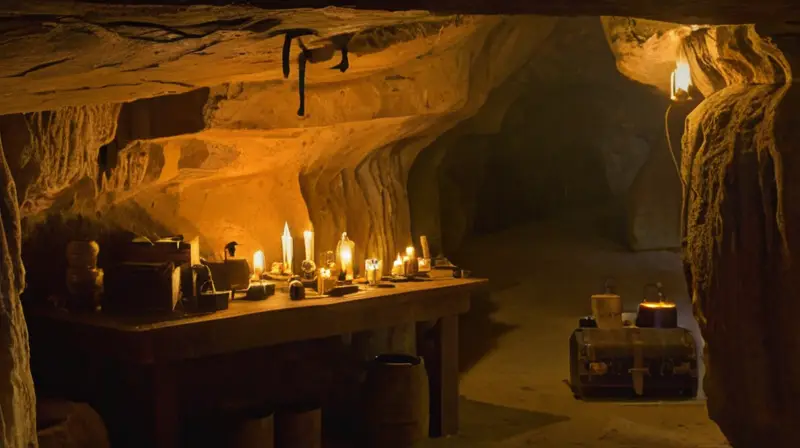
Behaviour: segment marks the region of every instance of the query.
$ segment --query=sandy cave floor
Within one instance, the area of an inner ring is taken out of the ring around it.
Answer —
[[[588,314],[591,294],[601,292],[605,278],[614,276],[627,310],[633,310],[641,299],[644,284],[658,281],[664,283],[666,295],[679,303],[680,325],[700,334],[691,312],[678,253],[664,251],[632,253],[601,237],[579,221],[571,220],[566,223],[529,225],[473,240],[454,258],[476,275],[491,278],[491,296],[474,299],[472,311],[461,321],[462,379],[461,433],[455,437],[429,441],[425,447],[569,447],[714,447],[729,446],[713,422],[708,419],[703,398],[694,401],[651,403],[617,402],[583,402],[575,399],[565,382],[568,377],[568,339],[580,316]]]

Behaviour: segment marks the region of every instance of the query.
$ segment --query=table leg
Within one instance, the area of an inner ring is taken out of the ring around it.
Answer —
[[[458,315],[442,317],[432,330],[433,343],[425,359],[429,377],[431,399],[430,404],[430,437],[436,437],[454,435],[458,432],[459,416],[459,377],[458,354]]]
[[[177,388],[177,377],[175,367],[170,365],[154,365],[153,370],[153,408],[152,412],[155,448],[174,448],[180,446],[180,418]]]

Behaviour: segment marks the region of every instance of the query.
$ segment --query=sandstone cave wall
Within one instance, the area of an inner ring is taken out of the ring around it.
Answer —
[[[126,238],[133,232],[153,237],[176,233],[200,237],[204,256],[217,257],[227,240],[240,242],[240,253],[249,257],[256,249],[264,249],[269,260],[279,259],[281,231],[286,220],[295,234],[295,254],[303,254],[302,230],[315,229],[317,251],[333,249],[341,232],[346,230],[357,244],[357,259],[375,255],[387,259],[412,240],[406,182],[409,170],[416,156],[438,136],[478,111],[490,92],[521,67],[552,29],[556,19],[531,17],[484,17],[445,22],[436,28],[423,28],[415,38],[382,49],[389,61],[396,57],[398,64],[364,72],[359,78],[336,83],[310,82],[306,92],[307,114],[297,117],[298,94],[295,82],[234,82],[182,93],[124,103],[66,107],[53,111],[0,116],[0,131],[20,193],[26,230],[25,256],[32,295],[45,296],[55,291],[46,279],[63,277],[63,261],[57,256],[70,238],[99,238],[101,243]],[[308,74],[330,70],[323,64],[309,64]],[[101,261],[114,254],[101,251]]]
[[[669,95],[651,86],[633,81],[619,73],[600,20],[593,18],[562,18],[546,41],[511,79],[495,91],[479,113],[441,137],[421,155],[413,169],[410,191],[415,233],[437,235],[432,241],[440,241],[446,252],[456,250],[466,235],[494,231],[525,221],[555,217],[571,209],[586,209],[585,218],[594,222],[606,234],[634,249],[678,248],[680,201],[680,184],[668,151],[664,131],[664,114],[669,103]],[[677,155],[685,110],[672,111],[670,130]],[[434,176],[438,181],[436,197],[430,197],[431,187],[424,181]]]

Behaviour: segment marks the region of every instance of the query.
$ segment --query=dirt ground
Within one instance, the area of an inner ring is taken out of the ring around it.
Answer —
[[[698,400],[679,402],[586,402],[575,400],[566,383],[569,371],[568,341],[579,317],[590,312],[590,294],[602,292],[606,277],[615,278],[626,309],[632,311],[641,300],[645,284],[657,281],[664,283],[666,294],[679,304],[680,325],[692,330],[699,342],[699,331],[692,317],[678,253],[664,251],[633,253],[595,234],[589,223],[571,219],[568,223],[529,225],[471,241],[454,259],[477,276],[491,278],[491,294],[474,299],[472,311],[461,320],[462,403],[461,410],[461,433],[455,437],[429,441],[429,447],[612,447],[716,447],[729,446],[713,422],[708,419],[702,390]]]

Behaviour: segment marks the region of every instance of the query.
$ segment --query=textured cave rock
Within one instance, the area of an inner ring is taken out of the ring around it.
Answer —
[[[797,169],[798,110],[800,98],[791,81],[799,50],[791,35],[759,35],[754,26],[739,26],[692,34],[686,45],[703,86],[716,89],[688,116],[684,138],[682,166],[689,188],[684,191],[685,261],[687,279],[707,349],[706,387],[709,413],[735,447],[765,446],[788,447],[800,445],[800,430],[795,423],[800,417],[800,365],[795,361],[800,349],[795,318],[800,310],[797,298],[799,272],[793,259],[798,252],[798,226]]]
[[[35,404],[35,392],[30,370],[30,354],[27,328],[20,299],[20,295],[25,286],[25,273],[21,260],[21,230],[17,194],[5,154],[1,138],[0,140],[0,341],[0,417],[0,445],[6,447],[37,446]]]

